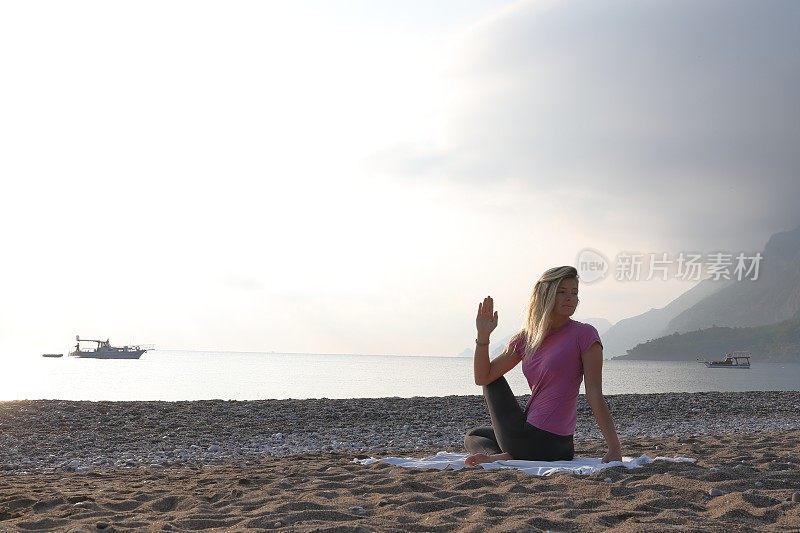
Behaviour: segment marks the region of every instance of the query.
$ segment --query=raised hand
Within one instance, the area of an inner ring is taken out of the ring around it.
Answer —
[[[482,303],[479,303],[478,313],[476,319],[476,325],[479,337],[488,338],[491,332],[497,327],[498,321],[498,313],[493,308],[493,301],[491,297],[487,296]]]

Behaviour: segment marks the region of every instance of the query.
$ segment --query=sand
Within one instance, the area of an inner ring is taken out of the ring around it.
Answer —
[[[50,429],[50,440],[38,443],[36,461],[20,469],[20,445],[27,434],[43,435],[33,419],[44,420],[67,405],[74,418],[90,405],[83,402],[11,402],[0,405],[0,531],[319,531],[601,531],[612,527],[616,531],[800,531],[800,429],[790,415],[774,423],[791,428],[755,429],[733,426],[729,432],[703,433],[704,424],[696,422],[694,435],[622,436],[625,455],[696,456],[697,463],[654,463],[635,470],[609,469],[592,476],[562,474],[539,478],[511,470],[421,471],[382,464],[358,465],[352,459],[370,456],[400,455],[420,457],[441,450],[463,452],[463,447],[438,445],[437,428],[429,428],[421,446],[393,448],[384,442],[380,451],[315,451],[276,456],[268,453],[225,453],[230,443],[221,438],[184,460],[174,455],[159,463],[123,447],[115,440],[115,454],[142,459],[120,462],[116,455],[96,466],[84,458],[96,458],[111,437],[103,428],[90,429],[76,420]],[[140,435],[133,448],[146,443],[158,450],[145,420],[157,425],[160,411],[176,409],[174,404],[154,402],[103,403],[101,411],[128,421],[127,435]],[[605,451],[603,441],[587,437],[576,441],[576,455],[598,457]],[[225,402],[188,402],[198,413],[208,408],[224,419]],[[42,449],[70,448],[72,467],[58,457],[49,461]],[[294,400],[291,406],[297,426],[302,426],[303,412],[313,401]],[[424,400],[439,405],[443,414],[456,400],[451,397]],[[675,414],[651,415],[657,427],[670,424],[664,421]],[[762,407],[741,407],[742,417],[753,416]],[[316,447],[330,447],[317,427]],[[782,409],[796,401],[794,393],[786,393]],[[227,407],[247,410],[249,402],[234,402]],[[414,404],[413,399],[392,399],[401,405]],[[729,409],[744,397],[731,395]],[[362,400],[347,400],[348,405],[371,404]],[[657,401],[662,398],[648,397],[637,401]],[[186,433],[205,431],[195,426]],[[309,448],[307,439],[299,447]]]

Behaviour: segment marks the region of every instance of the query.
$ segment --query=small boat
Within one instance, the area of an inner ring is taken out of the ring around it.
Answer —
[[[63,357],[63,354],[47,353],[46,354],[42,354],[42,357],[53,358],[58,358]]]
[[[135,345],[119,347],[111,346],[109,339],[104,340],[81,339],[76,335],[76,341],[75,350],[69,353],[70,357],[105,359],[138,359],[148,350],[154,349],[151,346],[145,346]],[[95,349],[82,349],[80,343],[87,342],[96,343]]]
[[[748,369],[750,368],[750,359],[751,353],[746,351],[734,351],[726,354],[725,359],[721,360],[703,361],[698,358],[698,362],[702,362],[708,368],[725,368]]]

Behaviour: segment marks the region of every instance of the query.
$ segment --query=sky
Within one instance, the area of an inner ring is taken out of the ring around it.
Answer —
[[[618,253],[757,252],[772,234],[800,225],[800,99],[799,3],[786,1],[604,2],[466,0],[414,1],[267,2],[5,2],[0,8],[0,177],[1,181],[0,356],[7,359],[68,349],[75,335],[154,345],[161,349],[424,355],[454,355],[474,343],[476,305],[490,294],[500,315],[496,339],[519,329],[532,286],[546,268],[572,263],[587,247],[612,260]],[[576,320],[601,317],[613,322],[664,305],[693,286],[690,280],[619,281],[611,277],[583,285]]]

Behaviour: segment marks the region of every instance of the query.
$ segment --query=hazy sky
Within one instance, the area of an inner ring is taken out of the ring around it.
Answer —
[[[760,251],[771,234],[800,225],[800,39],[800,2],[725,2],[365,1],[301,2],[5,2],[0,7],[0,173],[2,181],[0,292],[0,358],[66,350],[76,333],[173,349],[451,355],[473,343],[477,302],[492,294],[501,319],[496,338],[517,329],[532,285],[547,267],[575,263],[577,252],[589,246],[612,258],[619,252]],[[609,279],[583,286],[577,318],[604,317],[613,322],[665,304],[692,285],[684,281],[619,282]]]

